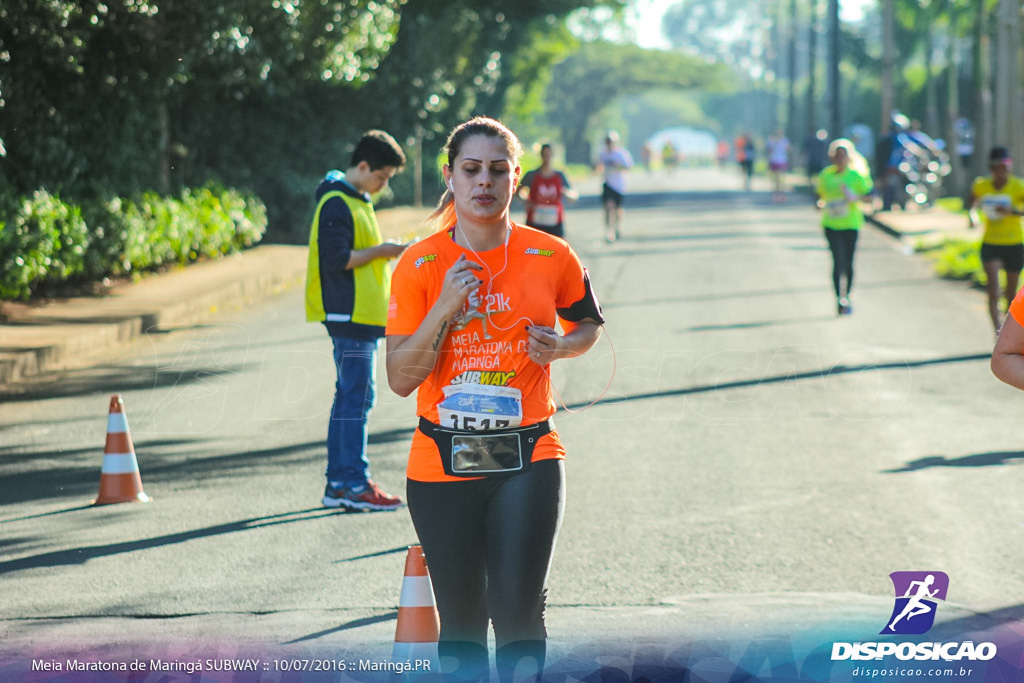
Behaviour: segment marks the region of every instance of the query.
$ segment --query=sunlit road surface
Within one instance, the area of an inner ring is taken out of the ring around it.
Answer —
[[[728,680],[737,671],[848,681],[857,662],[828,660],[833,642],[877,640],[894,607],[894,571],[939,571],[949,575],[949,594],[938,605],[928,640],[1006,639],[1023,614],[1024,576],[1018,542],[1024,530],[1024,450],[1016,427],[1024,396],[995,381],[987,367],[993,339],[981,292],[935,279],[927,262],[870,227],[860,236],[852,317],[836,316],[827,250],[809,197],[794,193],[775,203],[762,183],[746,194],[732,169],[680,169],[674,176],[632,174],[622,240],[606,245],[598,202],[586,196],[566,216],[567,235],[589,269],[607,318],[606,334],[590,354],[552,369],[562,409],[556,420],[567,448],[568,504],[548,589],[549,675],[555,680],[583,679],[602,668],[614,681],[689,671],[702,680]],[[323,440],[334,383],[329,341],[321,326],[304,324],[300,292],[294,290],[196,329],[155,336],[113,365],[75,374],[0,408],[0,549],[0,649],[21,668],[33,658],[186,661],[251,656],[264,680],[284,680],[281,659],[387,660],[391,654],[406,545],[417,542],[407,513],[343,514],[321,509]],[[111,393],[123,394],[145,488],[154,502],[93,508]],[[415,402],[393,396],[381,374],[369,448],[375,481],[400,492]],[[299,680],[374,680],[375,672],[307,672]],[[1001,640],[999,663],[1020,655]],[[983,680],[985,662],[961,680]]]

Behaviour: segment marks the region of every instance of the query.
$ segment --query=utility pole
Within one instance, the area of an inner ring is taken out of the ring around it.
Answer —
[[[971,167],[971,176],[982,176],[987,172],[987,161],[989,148],[993,145],[991,117],[992,112],[991,63],[991,43],[989,37],[987,3],[978,1],[975,6],[973,70],[973,79],[976,91],[974,102],[975,140],[975,152]]]
[[[891,114],[894,106],[893,77],[893,71],[895,59],[894,32],[894,0],[884,0],[883,17],[883,48],[881,78],[881,107],[880,136],[884,137],[890,133],[891,121]]]
[[[961,117],[959,84],[960,76],[960,39],[954,28],[958,24],[959,12],[955,5],[950,9],[949,24],[949,38],[947,46],[947,124],[945,139],[950,141],[950,150],[951,172],[949,185],[951,196],[963,196],[965,192],[965,174],[967,170],[958,148],[957,121]]]
[[[779,5],[769,5],[767,15],[768,23],[770,27],[767,33],[768,43],[764,58],[764,73],[767,78],[767,93],[770,98],[770,110],[768,118],[767,135],[772,135],[780,127],[779,118],[781,103],[781,95],[779,91],[781,84],[781,78],[783,71],[783,53],[781,49],[782,37],[781,19],[783,11]]]
[[[796,77],[796,49],[798,28],[797,13],[797,0],[790,0],[790,28],[788,58],[788,92],[786,125],[787,137],[792,141],[796,140],[797,132],[795,125],[796,107],[795,85]]]
[[[806,96],[807,122],[807,138],[809,142],[815,134],[817,129],[816,92],[817,57],[817,34],[818,0],[809,0],[808,45],[808,86]]]
[[[1013,157],[1021,154],[1022,138],[1019,129],[1022,115],[1020,94],[1017,87],[1019,72],[1017,60],[1020,50],[1020,0],[1000,0],[997,14],[995,78],[993,144],[1008,146]]]
[[[840,96],[839,43],[839,0],[828,0],[828,22],[829,44],[828,56],[829,128],[830,139],[835,139],[841,137]]]

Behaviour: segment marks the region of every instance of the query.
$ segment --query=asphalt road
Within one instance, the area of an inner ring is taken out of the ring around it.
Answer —
[[[568,450],[569,498],[549,590],[550,674],[578,680],[635,680],[646,670],[728,681],[738,661],[754,673],[790,657],[813,679],[848,680],[852,663],[824,663],[811,672],[809,654],[839,639],[875,640],[893,608],[892,571],[942,571],[951,582],[930,637],[1002,639],[1000,661],[1021,661],[1012,637],[1024,615],[1024,570],[1019,543],[1024,527],[1024,450],[1014,427],[1024,396],[995,381],[987,366],[993,340],[982,293],[936,279],[922,257],[905,254],[893,239],[866,227],[859,242],[853,316],[838,318],[830,290],[829,257],[810,201],[795,194],[776,204],[767,192],[741,193],[731,173],[683,171],[651,182],[634,173],[622,241],[605,246],[597,206],[584,200],[567,215],[567,233],[588,267],[607,316],[606,335],[587,357],[557,364],[553,376],[565,407],[556,420]],[[347,514],[321,509],[324,432],[334,386],[329,340],[320,326],[303,323],[300,291],[291,291],[201,327],[151,337],[118,363],[67,375],[0,406],[0,674],[23,671],[29,660],[187,661],[248,656],[260,659],[261,680],[291,680],[275,660],[310,657],[387,659],[391,652],[406,546],[417,542],[407,513]],[[149,503],[94,507],[111,393],[122,393]],[[392,395],[382,374],[369,446],[374,478],[387,490],[401,491],[415,402]]]

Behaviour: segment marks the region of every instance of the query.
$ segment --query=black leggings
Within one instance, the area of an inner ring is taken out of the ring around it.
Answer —
[[[441,622],[439,653],[442,658],[455,657],[460,668],[452,673],[456,679],[474,680],[488,677],[487,638],[488,619],[493,622],[498,671],[503,680],[510,677],[522,659],[534,658],[523,665],[542,671],[546,653],[544,617],[547,576],[564,507],[564,473],[562,460],[545,460],[534,463],[527,472],[507,477],[451,482],[424,482],[407,480],[407,497],[411,516],[426,558]],[[442,670],[451,668],[442,660]]]
[[[854,273],[853,264],[855,251],[859,230],[854,229],[840,230],[825,228],[826,237],[833,259],[833,280],[836,298],[848,297],[852,288]],[[845,292],[841,287],[841,281],[845,275],[846,282]]]

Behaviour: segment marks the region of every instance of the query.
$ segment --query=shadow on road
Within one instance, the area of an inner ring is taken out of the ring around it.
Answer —
[[[412,543],[377,552],[349,558],[345,558],[340,560],[336,560],[334,564],[352,562],[407,552]]]
[[[396,610],[387,614],[359,619],[351,621],[334,628],[307,635],[293,640],[284,642],[283,645],[287,645],[316,640],[337,633],[362,627],[393,621],[397,621],[398,613]]]
[[[762,289],[750,291],[734,292],[726,292],[719,294],[708,294],[690,295],[677,297],[649,298],[641,300],[602,300],[601,304],[603,309],[684,303],[693,303],[709,301],[763,297],[788,296],[805,293],[820,293],[824,291],[829,291],[828,284],[802,287],[795,287],[784,289]],[[857,289],[886,289],[896,287],[923,286],[932,287],[935,281],[931,279],[913,279],[858,283]]]
[[[909,462],[901,468],[895,469],[883,470],[882,473],[904,473],[940,467],[985,467],[1009,465],[1015,464],[1019,461],[1024,461],[1024,451],[1010,451],[1008,452],[992,452],[969,455],[951,459],[945,456],[930,456]]]
[[[822,322],[831,322],[835,320],[837,316],[817,316],[811,317],[782,320],[754,321],[753,322],[695,326],[681,329],[680,332],[711,332],[729,330],[752,329],[795,324],[804,324]]]
[[[58,451],[37,448],[29,450],[21,446],[0,446],[0,457],[4,457],[4,464],[7,465],[33,461],[41,457],[59,457],[65,460],[73,459],[79,456],[94,454],[101,456],[103,452],[103,441],[99,440],[96,444],[73,449],[69,448],[62,448]],[[138,449],[155,450],[166,448],[175,448],[202,443],[204,440],[192,439],[136,439],[134,443]],[[92,421],[97,421],[94,417]]]
[[[83,505],[63,509],[19,517],[0,520],[0,524],[16,522],[55,516],[72,512],[88,510],[94,506],[91,505]],[[9,545],[13,545],[21,541],[13,539],[8,539],[0,542],[0,546]]]
[[[264,449],[205,456],[201,454],[210,450],[210,440],[135,440],[135,451],[146,456],[139,461],[145,483],[179,482],[182,478],[199,479],[227,476],[239,471],[252,472],[257,468],[279,467],[292,462],[293,457],[311,460],[322,457],[323,441],[319,440]],[[16,457],[28,463],[36,459],[44,461],[39,469],[5,473],[1,505],[45,500],[54,497],[92,499],[98,490],[103,450],[101,441],[94,447],[56,452],[48,449],[19,451]],[[55,468],[50,460],[58,458],[62,461],[94,453],[96,458],[88,462],[81,457],[74,463]],[[16,456],[0,451],[7,464]]]
[[[123,393],[138,390],[167,388],[207,383],[214,377],[241,374],[245,366],[195,367],[182,369],[162,367],[156,364],[136,365],[106,364],[87,369],[50,373],[28,382],[20,383],[0,390],[0,400],[5,402],[26,401],[35,401],[100,394]]]
[[[273,526],[315,520],[340,513],[336,510],[317,507],[298,511],[258,517],[144,539],[110,544],[66,549],[0,562],[0,575],[23,570],[50,567],[82,565],[94,559],[178,544],[197,539],[242,532]]]
[[[411,440],[415,431],[415,426],[411,425],[407,427],[377,432],[370,432],[368,435],[368,444],[372,445],[376,445],[406,441]]]
[[[685,396],[803,380],[815,380],[836,375],[851,374],[867,370],[908,370],[914,368],[965,362],[989,362],[992,353],[982,353],[913,361],[907,360],[895,362],[859,364],[850,366],[844,365],[837,365],[827,368],[791,373],[769,377],[763,377],[654,392],[647,392],[599,400],[595,403],[580,403],[566,406],[570,409],[580,409],[592,405],[609,405],[672,397]]]

